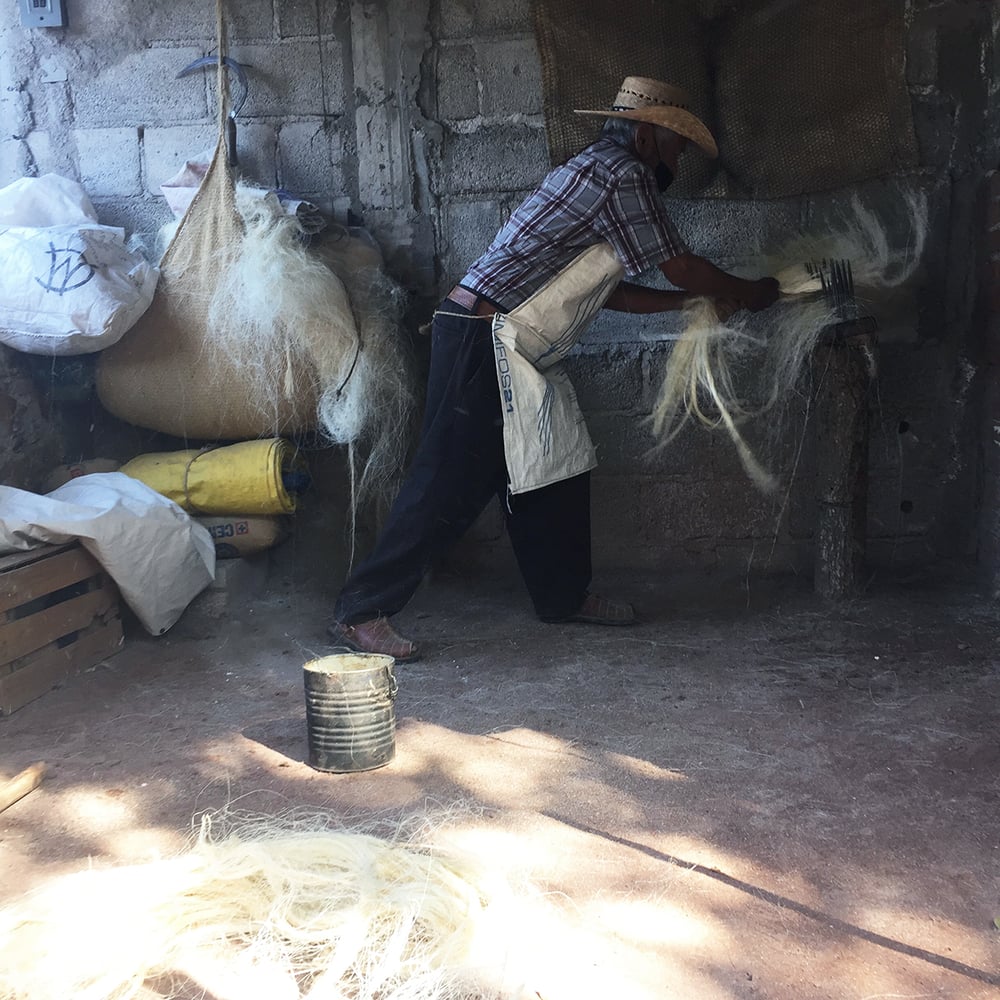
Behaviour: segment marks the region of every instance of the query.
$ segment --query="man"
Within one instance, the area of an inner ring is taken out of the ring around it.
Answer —
[[[435,313],[426,409],[418,451],[372,554],[350,575],[338,599],[329,635],[338,645],[408,661],[420,655],[416,645],[396,632],[387,619],[403,608],[428,570],[469,527],[494,494],[501,498],[512,545],[536,613],[543,621],[619,625],[634,622],[633,608],[591,594],[589,471],[597,462],[574,396],[558,365],[598,308],[605,307],[638,314],[680,309],[689,296],[712,296],[732,308],[764,309],[777,299],[777,283],[771,278],[750,281],[733,276],[686,250],[659,197],[672,180],[681,154],[693,143],[712,158],[718,149],[707,127],[688,110],[684,93],[658,81],[628,76],[610,110],[578,112],[608,118],[599,140],[553,171],[523,203]],[[657,266],[677,290],[654,289],[620,280]]]

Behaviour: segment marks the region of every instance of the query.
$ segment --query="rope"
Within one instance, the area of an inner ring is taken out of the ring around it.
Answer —
[[[492,321],[495,314],[481,316],[472,314],[458,313],[442,310],[437,310],[433,313],[433,317],[442,316],[446,316],[465,319],[476,320],[487,320]]]
[[[362,348],[362,343],[360,334],[357,339],[356,351],[350,368],[346,376],[341,384],[336,391],[336,397],[339,398],[343,390],[346,386],[353,374]]]
[[[223,13],[224,0],[216,0],[216,27],[218,60],[217,73],[217,82],[219,106],[218,111],[218,124],[219,136],[222,137],[226,134],[229,103],[229,94],[228,77],[225,64],[225,57],[227,53],[227,40]]]
[[[192,501],[189,491],[189,474],[194,462],[208,452],[218,449],[221,445],[209,445],[201,447],[188,461],[185,466],[182,486],[184,499],[186,504],[185,509],[198,513],[209,513],[200,508]]]

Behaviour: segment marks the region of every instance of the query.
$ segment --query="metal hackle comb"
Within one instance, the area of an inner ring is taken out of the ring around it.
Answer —
[[[841,322],[863,320],[874,330],[876,323],[874,318],[861,309],[856,299],[852,267],[849,259],[824,259],[819,262],[808,262],[805,266],[808,274],[820,281],[822,293],[831,304]]]

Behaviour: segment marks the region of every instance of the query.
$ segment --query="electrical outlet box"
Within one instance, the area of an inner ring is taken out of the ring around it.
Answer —
[[[21,11],[21,22],[23,26],[37,28],[66,27],[66,21],[65,0],[19,0]]]

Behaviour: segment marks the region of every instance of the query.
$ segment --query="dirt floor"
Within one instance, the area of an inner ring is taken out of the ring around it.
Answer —
[[[227,807],[271,815],[302,807],[330,811],[351,828],[429,816],[440,842],[462,847],[514,881],[534,917],[511,931],[531,997],[804,1000],[1000,997],[1000,675],[998,607],[968,587],[901,581],[875,585],[859,600],[830,606],[815,599],[806,581],[761,582],[602,577],[600,590],[633,600],[645,621],[629,629],[545,625],[533,619],[517,579],[451,571],[424,588],[397,623],[426,649],[422,662],[398,666],[396,757],[382,769],[356,774],[324,774],[308,766],[302,674],[303,661],[325,652],[326,602],[313,587],[272,580],[266,595],[253,600],[208,594],[165,636],[154,640],[132,624],[124,651],[0,722],[0,777],[42,759],[50,766],[44,785],[0,815],[0,903],[87,864],[140,861],[182,847],[195,814]]]

